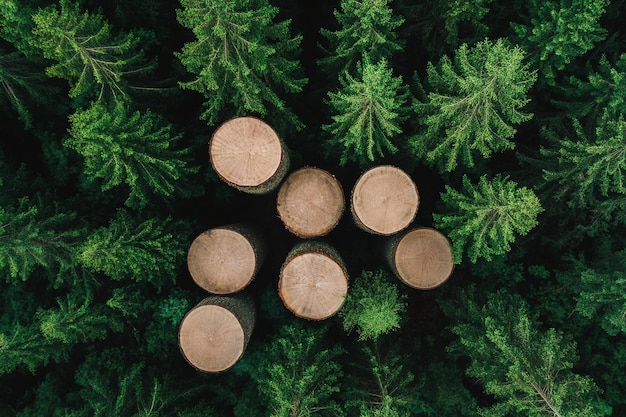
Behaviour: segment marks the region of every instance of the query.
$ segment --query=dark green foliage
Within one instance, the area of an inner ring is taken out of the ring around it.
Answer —
[[[553,83],[558,72],[562,70],[573,60],[593,48],[595,44],[606,37],[606,30],[601,27],[599,20],[609,4],[609,0],[532,0],[525,2],[529,15],[526,22],[522,24],[512,23],[511,25],[517,36],[516,41],[528,51],[532,51],[530,56],[533,60],[541,75],[541,81],[547,83]]]
[[[175,132],[173,126],[160,116],[148,110],[143,112],[133,111],[126,102],[116,101],[108,105],[101,102],[95,102],[87,109],[78,111],[70,117],[71,126],[70,137],[66,139],[65,145],[75,150],[85,158],[83,171],[90,183],[100,179],[102,192],[124,184],[128,186],[128,197],[124,203],[133,208],[144,208],[153,195],[168,198],[178,194],[184,187],[187,176],[197,171],[196,167],[189,166],[186,160],[189,150],[175,148],[182,135]]]
[[[132,218],[127,212],[120,210],[107,227],[103,227],[94,231],[78,249],[78,259],[84,267],[97,272],[101,272],[115,280],[125,280],[146,281],[160,289],[165,285],[175,281],[178,262],[185,253],[187,242],[176,231],[170,219],[163,219],[153,218],[142,222]]]
[[[612,116],[606,110],[593,130],[587,134],[578,120],[573,120],[573,131],[572,138],[568,137],[559,140],[553,132],[546,130],[542,133],[550,139],[551,147],[541,149],[541,155],[546,166],[542,173],[546,183],[544,187],[554,184],[556,189],[552,193],[552,198],[565,200],[570,208],[579,208],[590,207],[609,196],[626,193],[625,175],[623,171],[626,167],[626,124],[623,115]]]
[[[339,312],[345,332],[356,330],[359,336],[359,340],[377,339],[381,336],[399,328],[403,316],[406,312],[406,296],[400,295],[398,289],[391,281],[391,275],[383,270],[373,271],[362,271],[360,276],[351,287],[346,297],[345,303]]]
[[[569,117],[578,119],[590,115],[598,118],[605,110],[613,117],[626,113],[626,61],[626,54],[621,54],[614,64],[610,63],[606,56],[602,56],[598,64],[597,71],[587,68],[589,72],[586,79],[580,79],[573,76],[568,78],[567,83],[563,88],[566,96],[566,100],[555,100],[556,104],[565,109]]]
[[[473,184],[467,176],[463,176],[463,187],[460,192],[446,185],[446,192],[440,195],[445,207],[443,214],[433,214],[435,226],[445,232],[452,241],[455,263],[459,263],[465,255],[474,264],[479,257],[490,261],[493,255],[502,255],[509,251],[517,235],[525,235],[538,224],[537,217],[543,210],[539,201],[531,189],[524,187],[518,188],[517,184],[506,177],[498,175],[489,181],[486,176],[482,176],[477,184]]]
[[[195,40],[184,45],[182,51],[177,55],[188,71],[197,77],[191,81],[180,83],[183,88],[197,91],[203,94],[206,100],[201,118],[214,125],[225,117],[255,113],[265,116],[270,109],[277,109],[293,123],[298,123],[296,116],[287,109],[284,101],[277,92],[299,93],[308,80],[301,75],[300,63],[295,59],[302,36],[290,37],[289,20],[275,22],[278,9],[264,0],[181,0],[182,9],[177,11],[178,20],[181,25],[193,31]]]
[[[599,390],[591,378],[575,373],[572,369],[578,358],[575,343],[556,329],[540,330],[534,317],[529,314],[528,307],[519,296],[500,292],[490,295],[483,307],[472,295],[464,301],[463,315],[456,318],[461,321],[451,328],[459,337],[458,351],[470,357],[470,365],[467,370],[468,375],[479,379],[487,393],[494,396],[495,404],[482,410],[481,414],[487,416],[523,415],[528,416],[608,416],[612,410],[599,398]]]
[[[340,28],[335,31],[323,28],[319,31],[328,40],[327,56],[319,62],[329,70],[352,73],[360,61],[367,58],[371,63],[376,63],[384,59],[388,60],[396,52],[402,50],[404,42],[396,35],[396,29],[405,21],[402,17],[394,15],[389,0],[341,0],[341,9],[334,9],[334,15]]]
[[[143,53],[139,50],[141,39],[133,33],[114,35],[108,23],[101,15],[81,11],[78,4],[67,0],[60,0],[60,10],[53,6],[38,11],[32,18],[35,24],[33,44],[42,50],[43,55],[55,63],[46,69],[48,76],[66,79],[70,85],[70,97],[102,98],[104,94],[114,97],[118,97],[127,95],[126,75],[147,71],[151,65],[146,64]]]
[[[0,270],[5,273],[5,279],[9,280],[16,279],[27,280],[35,269],[40,268],[44,269],[50,277],[63,279],[62,274],[73,268],[73,257],[82,232],[75,224],[76,218],[76,213],[63,211],[40,198],[35,198],[36,203],[27,197],[19,198],[14,204],[7,204],[0,207]]]
[[[517,46],[511,47],[503,39],[493,42],[485,40],[472,47],[464,44],[456,51],[453,62],[445,55],[436,66],[429,62],[425,88],[427,95],[418,99],[415,104],[421,127],[415,137],[410,140],[409,146],[412,153],[429,164],[438,166],[441,171],[452,171],[459,165],[472,167],[477,154],[487,159],[493,153],[513,149],[514,145],[510,140],[516,132],[514,126],[530,119],[533,115],[520,111],[529,101],[527,94],[537,77],[524,62],[525,52]]]
[[[327,347],[321,344],[325,333],[325,328],[308,329],[297,326],[283,326],[279,334],[268,347],[262,367],[262,376],[258,383],[259,391],[269,404],[270,416],[275,417],[303,417],[315,415],[326,416],[334,416],[341,415],[339,406],[333,399],[334,394],[338,392],[337,381],[343,373],[337,361],[342,351],[339,346]]]
[[[341,87],[339,91],[329,93],[329,101],[333,122],[322,127],[333,136],[326,141],[327,153],[339,156],[339,163],[342,167],[349,161],[356,162],[362,167],[366,167],[384,157],[386,153],[395,154],[398,150],[395,138],[402,133],[401,123],[408,117],[407,101],[409,94],[400,77],[393,77],[391,68],[389,68],[387,61],[383,59],[376,64],[371,63],[366,57],[362,63],[357,63],[357,73],[356,78],[347,73],[340,79]]]

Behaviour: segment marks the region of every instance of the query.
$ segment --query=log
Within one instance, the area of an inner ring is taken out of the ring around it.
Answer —
[[[241,224],[235,224],[215,228],[205,231],[194,239],[188,251],[187,262],[189,271],[195,283],[208,292],[215,294],[229,294],[242,290],[251,282],[262,263],[265,254],[264,245],[259,235],[252,227]]]
[[[311,167],[305,167],[290,174],[280,187],[277,198],[277,210],[280,218],[288,230],[297,236],[304,238],[323,236],[330,232],[337,224],[342,216],[345,205],[343,190],[337,179],[325,170]]]
[[[237,117],[225,122],[216,129],[209,142],[209,155],[212,166],[220,178],[228,184],[241,191],[253,194],[265,194],[270,192],[278,186],[288,170],[289,166],[289,157],[284,142],[270,126],[260,119],[252,117]]]
[[[401,281],[413,288],[425,290],[436,288],[444,283],[451,275],[454,269],[454,265],[450,241],[447,237],[435,229],[423,227],[418,227],[390,239],[387,248],[387,260],[392,270]]]
[[[204,299],[184,316],[179,328],[179,345],[182,355],[189,364],[200,371],[214,373],[224,371],[233,366],[243,355],[251,336],[255,324],[256,314],[254,303],[249,296],[236,295],[238,296],[212,296]]]
[[[419,204],[419,195],[416,185],[405,172],[395,166],[377,166],[363,173],[353,187],[351,201],[351,213],[356,224],[362,229],[370,233],[389,236],[404,229],[415,219]]]
[[[285,306],[298,317],[313,320],[323,320],[335,314],[343,305],[348,288],[348,275],[344,264],[338,252],[328,245],[320,242],[313,241],[297,244],[289,253],[281,268],[278,289],[279,294]]]

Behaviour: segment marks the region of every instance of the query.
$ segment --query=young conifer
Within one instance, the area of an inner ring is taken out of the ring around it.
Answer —
[[[403,132],[401,126],[408,116],[408,109],[406,105],[409,94],[400,77],[393,77],[391,69],[385,59],[373,64],[365,55],[362,63],[357,64],[357,75],[354,77],[347,73],[340,79],[341,87],[339,91],[329,93],[329,101],[333,122],[322,127],[333,136],[326,141],[328,154],[339,154],[339,165],[344,165],[349,161],[356,162],[363,168],[373,164],[388,153],[395,154],[399,148],[394,144],[396,136]]]
[[[509,251],[517,235],[525,235],[537,225],[537,215],[543,211],[539,201],[533,191],[525,187],[518,188],[516,183],[505,177],[498,175],[489,181],[486,176],[482,176],[477,184],[473,184],[467,176],[463,177],[462,190],[458,191],[446,185],[446,192],[440,195],[445,207],[444,214],[433,214],[435,226],[445,232],[452,241],[455,263],[459,263],[465,255],[474,264],[479,257],[490,261],[493,255],[500,255]]]
[[[177,10],[178,23],[194,32],[195,40],[184,45],[178,57],[189,72],[196,76],[193,80],[179,84],[182,88],[194,90],[203,94],[206,100],[201,118],[214,125],[223,117],[222,109],[229,117],[254,113],[264,116],[270,110],[278,110],[292,122],[298,125],[297,117],[287,109],[277,92],[298,93],[308,80],[301,75],[301,67],[297,57],[301,36],[291,37],[289,27],[291,21],[274,22],[279,8],[270,5],[267,0],[181,0],[182,9]]]
[[[510,140],[516,132],[515,126],[530,119],[533,115],[520,110],[530,101],[526,94],[536,79],[536,74],[528,69],[528,65],[524,63],[525,52],[517,46],[510,47],[503,39],[493,42],[485,40],[471,47],[464,43],[457,51],[453,62],[445,55],[436,66],[429,62],[427,70],[426,95],[417,100],[415,106],[422,127],[416,136],[410,140],[409,147],[415,156],[426,160],[429,164],[438,166],[442,171],[453,171],[459,164],[472,167],[477,154],[487,159],[492,153],[513,149],[514,145]]]

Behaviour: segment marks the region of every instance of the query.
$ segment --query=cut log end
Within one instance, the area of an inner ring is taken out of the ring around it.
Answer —
[[[179,331],[179,339],[180,347],[187,361],[197,369],[207,372],[219,372],[229,368],[236,363],[243,354],[245,347],[244,331],[238,319],[228,310],[222,307],[213,305],[207,305],[194,308],[184,318]]]
[[[418,228],[408,232],[398,241],[393,258],[393,268],[401,280],[411,287],[419,289],[433,289],[444,283],[452,274],[454,266],[450,242],[447,237],[436,230],[428,228]]]
[[[215,228],[200,234],[192,243],[189,249],[187,261],[190,274],[197,285],[209,292],[216,294],[229,294],[245,288],[252,280],[258,265],[258,260],[251,242],[243,235],[237,231],[224,228]]]
[[[294,172],[287,177],[279,191],[277,199],[277,210],[280,218],[289,231],[300,237],[307,238],[325,235],[331,231],[338,223],[345,207],[343,190],[336,178],[326,171],[317,168],[307,167]]]
[[[341,260],[320,251],[309,251],[288,257],[282,268],[279,283],[279,294],[285,305],[296,316],[312,320],[323,320],[335,314],[343,304],[348,288],[348,277]]]
[[[267,124],[261,120],[253,117],[239,117],[230,120],[220,125],[213,135],[209,144],[209,153],[212,166],[220,177],[229,184],[238,187],[259,187],[266,184],[279,172],[285,158],[285,154],[281,140],[273,129]]]
[[[408,175],[400,169],[392,166],[378,166],[363,173],[356,183],[353,189],[351,203],[352,214],[358,226],[371,233],[383,235],[391,235],[404,229],[412,222],[416,215],[419,204],[419,195],[416,185]]]

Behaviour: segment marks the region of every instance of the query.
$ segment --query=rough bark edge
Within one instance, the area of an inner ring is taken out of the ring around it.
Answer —
[[[195,369],[201,372],[206,373],[216,374],[224,372],[232,368],[244,355],[253,331],[256,320],[256,308],[253,298],[247,294],[235,294],[237,295],[221,296],[215,295],[207,297],[203,299],[186,313],[179,325],[178,338],[179,351],[187,363]],[[244,335],[244,345],[241,353],[237,360],[229,367],[219,371],[206,371],[195,366],[187,357],[181,347],[180,340],[180,330],[185,319],[193,310],[204,305],[215,305],[224,308],[233,314],[237,319],[242,327]]]

